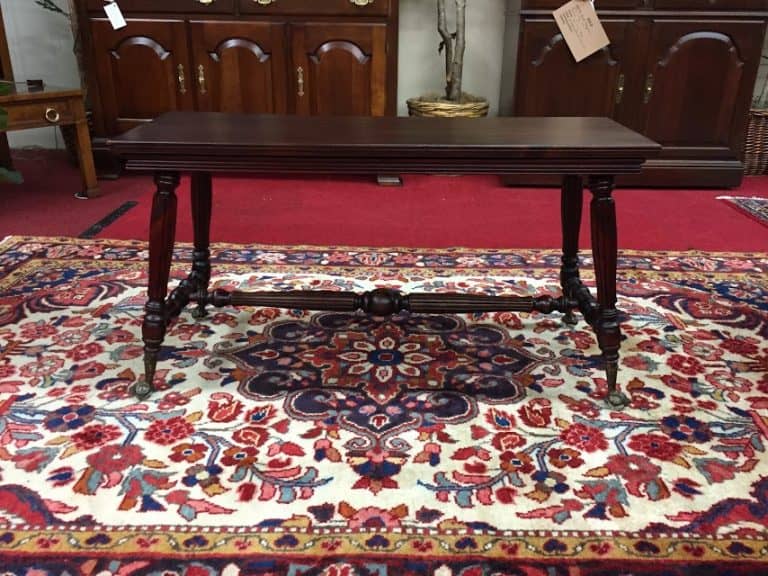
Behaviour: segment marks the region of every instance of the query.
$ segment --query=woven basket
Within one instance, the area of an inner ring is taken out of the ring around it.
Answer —
[[[768,109],[750,109],[747,132],[744,151],[744,163],[745,167],[744,172],[748,175],[760,175],[768,173]]]
[[[464,95],[464,101],[459,103],[439,99],[438,97],[428,96],[408,99],[407,103],[410,116],[433,117],[456,117],[477,118],[487,116],[489,108],[488,100],[468,95]]]

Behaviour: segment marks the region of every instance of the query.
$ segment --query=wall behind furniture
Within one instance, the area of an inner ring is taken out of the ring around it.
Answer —
[[[79,84],[76,60],[72,50],[73,41],[66,17],[42,9],[32,0],[0,0],[5,21],[8,41],[16,81],[23,81],[29,78],[42,78],[50,85],[75,86]],[[400,19],[398,105],[399,114],[407,114],[406,98],[443,91],[444,79],[444,58],[438,51],[440,38],[436,28],[436,0],[400,0]],[[489,99],[492,114],[497,114],[498,108],[504,38],[505,0],[469,0],[467,12],[467,47],[466,52],[464,90]],[[12,147],[41,146],[49,148],[62,147],[61,137],[55,128],[16,132],[9,135]],[[60,6],[65,7],[67,2],[60,0]]]
[[[406,99],[429,93],[441,93],[444,89],[445,78],[443,54],[438,53],[440,38],[436,25],[436,0],[400,0],[399,76],[398,81],[398,114],[407,114]],[[495,115],[498,110],[505,26],[505,0],[467,0],[467,43],[463,87],[464,91],[487,98],[490,104],[490,114]]]
[[[33,0],[0,0],[6,27],[6,32],[14,75],[17,82],[32,78],[42,78],[48,85],[68,86],[79,86],[79,81],[76,59],[72,49],[73,41],[69,23],[65,16],[47,11],[36,5]],[[54,127],[9,133],[9,144],[15,148],[30,146],[42,146],[48,148],[63,147],[60,134]],[[67,2],[60,0],[59,5],[65,8]]]

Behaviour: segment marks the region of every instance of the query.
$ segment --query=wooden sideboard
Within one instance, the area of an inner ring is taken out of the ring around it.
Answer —
[[[724,187],[738,186],[744,170],[741,161],[749,107],[762,51],[768,8],[767,0],[596,0],[597,8],[612,44],[579,64],[574,61],[550,14],[565,0],[522,0],[516,74],[507,74],[504,81],[514,101],[506,112],[522,116],[608,116],[664,145],[660,157],[649,160],[641,175],[620,178],[620,184],[645,186]],[[513,183],[544,183],[539,178],[525,177],[513,179]]]
[[[280,113],[307,115],[395,115],[396,108],[398,0],[119,0],[128,26],[114,31],[103,11],[104,0],[77,0],[88,76],[89,100],[93,110],[94,150],[99,158],[110,158],[107,139],[169,111]]]

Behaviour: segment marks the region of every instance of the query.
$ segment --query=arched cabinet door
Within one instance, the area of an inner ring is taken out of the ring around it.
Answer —
[[[515,105],[516,114],[524,116],[607,116],[621,120],[633,87],[632,83],[636,75],[632,73],[631,50],[634,19],[604,20],[603,24],[611,41],[610,45],[577,64],[552,18],[534,18],[523,21],[518,64]]]
[[[696,157],[740,157],[746,121],[743,111],[748,108],[760,56],[763,23],[756,21],[743,22],[713,21],[672,21],[656,20],[653,24],[643,96],[644,114],[644,134],[664,145],[666,154]]]
[[[192,79],[189,62],[185,24],[180,21],[170,21],[128,20],[128,26],[115,31],[107,20],[97,19],[92,22],[93,43],[98,86],[106,132],[113,134],[122,132],[143,122],[149,121],[165,112],[175,110],[191,110],[194,106]]]
[[[195,21],[190,23],[190,31],[193,49],[193,71],[195,96],[198,110],[205,111],[255,113],[283,113],[287,112],[286,99],[286,68],[284,44],[284,25],[277,23],[251,22]]]
[[[381,116],[385,114],[387,105],[386,96],[387,73],[386,58],[386,26],[382,24],[362,24],[336,25],[308,23],[292,26],[293,52],[293,67],[292,90],[296,113],[308,115],[338,115]]]

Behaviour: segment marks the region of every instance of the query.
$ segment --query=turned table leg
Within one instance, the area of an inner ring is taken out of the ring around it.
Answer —
[[[562,263],[560,274],[560,281],[564,296],[569,299],[575,299],[580,285],[578,247],[580,228],[582,216],[583,188],[581,176],[568,175],[563,178],[561,193],[561,210],[562,244],[563,248]],[[569,308],[564,315],[563,320],[566,324],[575,325],[577,321],[572,308]]]
[[[604,358],[608,389],[607,401],[612,407],[621,408],[629,404],[629,398],[617,389],[617,384],[619,352],[621,336],[616,300],[617,238],[617,230],[615,204],[612,197],[613,183],[613,176],[590,176],[589,184],[593,197],[591,203],[591,227],[592,243],[599,309],[594,325],[600,347]]]
[[[198,295],[197,306],[192,313],[194,318],[201,318],[206,316],[206,308],[205,296],[207,292],[210,280],[211,272],[209,242],[210,244],[210,226],[212,203],[212,179],[210,173],[193,173],[191,181],[191,202],[193,223],[194,243],[193,262],[191,279],[195,285],[195,290]]]
[[[174,172],[158,172],[154,179],[157,188],[153,201],[150,224],[149,265],[149,277],[148,296],[142,328],[144,348],[145,379],[136,383],[134,394],[140,398],[148,396],[153,391],[153,383],[159,352],[164,338],[168,320],[165,301],[168,290],[168,284],[174,243],[177,205],[176,189],[180,182],[179,174]]]

